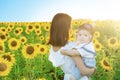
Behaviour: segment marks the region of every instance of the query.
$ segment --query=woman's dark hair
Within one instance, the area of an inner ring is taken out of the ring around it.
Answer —
[[[61,13],[56,14],[53,18],[52,23],[51,21],[50,32],[50,39],[48,43],[49,44],[53,45],[54,46],[60,46],[60,47],[65,45],[68,41],[69,35],[69,30],[71,26],[71,20],[72,20],[71,16],[67,15],[69,14]]]

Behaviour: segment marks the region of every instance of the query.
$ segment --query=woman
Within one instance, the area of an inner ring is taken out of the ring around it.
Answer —
[[[71,57],[66,55],[61,54],[60,50],[63,49],[67,49],[71,47],[71,42],[68,42],[69,35],[69,31],[71,27],[71,23],[72,19],[71,16],[70,16],[67,14],[61,13],[57,13],[59,14],[56,14],[53,18],[51,25],[50,32],[50,39],[48,43],[49,44],[51,44],[50,55],[49,54],[49,59],[53,64],[53,66],[57,67],[61,67],[61,68],[65,74],[64,76],[64,80],[77,80],[75,79],[79,80],[78,79],[82,80],[81,77],[81,76],[86,75],[90,75],[95,72],[93,71],[96,69],[92,68],[94,69],[90,69],[86,67],[85,66],[81,58],[82,57],[76,56]]]

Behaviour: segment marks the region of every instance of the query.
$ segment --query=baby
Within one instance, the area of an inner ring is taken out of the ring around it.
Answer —
[[[77,41],[73,42],[72,47],[72,49],[62,49],[61,52],[62,54],[72,56],[80,55],[81,56],[83,60],[85,65],[90,68],[95,68],[96,66],[96,60],[95,59],[96,53],[94,49],[94,47],[92,41],[94,31],[92,26],[90,24],[86,23],[82,25],[81,25],[78,30],[78,32],[76,36],[76,40]],[[89,80],[89,77],[91,76],[86,76],[88,75],[84,76],[79,80]]]

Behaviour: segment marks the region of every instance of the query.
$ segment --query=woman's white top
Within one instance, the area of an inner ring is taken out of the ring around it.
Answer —
[[[65,46],[60,48],[58,51],[54,51],[52,46],[51,45],[49,57],[49,61],[51,61],[54,67],[61,67],[61,68],[65,74],[71,74],[77,79],[78,79],[82,76],[80,76],[80,72],[72,58],[69,56],[61,54],[60,50],[63,49],[72,49],[73,43],[72,42],[68,42]]]

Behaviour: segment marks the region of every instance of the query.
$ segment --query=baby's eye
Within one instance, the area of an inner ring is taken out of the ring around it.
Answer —
[[[87,37],[87,34],[83,35],[86,37]]]

